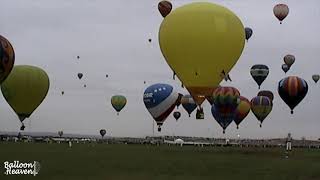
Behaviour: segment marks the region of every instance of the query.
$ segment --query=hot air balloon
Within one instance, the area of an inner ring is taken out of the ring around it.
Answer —
[[[286,64],[282,64],[282,69],[285,73],[290,70],[290,67]]]
[[[251,104],[248,99],[242,96],[240,96],[240,103],[237,107],[235,111],[235,115],[234,122],[236,123],[237,127],[238,130],[239,126],[239,125],[249,113],[251,108]]]
[[[106,78],[108,78],[108,74],[106,74]]]
[[[77,56],[77,59],[80,59],[80,56]]]
[[[267,116],[268,116],[272,109],[273,105],[272,101],[267,97],[265,96],[255,96],[251,101],[251,109],[253,113],[260,122],[260,127],[262,127],[262,123]]]
[[[260,64],[258,64],[253,66],[252,65],[250,72],[251,75],[258,85],[260,90],[260,87],[263,82],[267,77],[269,73],[269,69],[268,66]]]
[[[121,95],[114,95],[113,97],[112,95],[111,102],[111,103],[113,107],[117,112],[117,115],[119,115],[119,113],[125,106],[127,102],[127,100],[125,96]]]
[[[173,115],[176,120],[177,122],[180,117],[181,117],[181,113],[177,111],[173,113]]]
[[[13,67],[15,59],[15,55],[14,50],[11,44],[7,39],[0,35],[0,84],[7,78],[11,71]]]
[[[206,2],[196,2],[179,7],[174,10],[162,21],[159,32],[159,42],[162,53],[166,61],[170,67],[175,73],[192,96],[197,105],[201,105],[207,96],[211,96],[215,89],[223,79],[221,75],[222,71],[228,74],[239,58],[243,50],[245,42],[245,34],[244,27],[240,19],[232,12],[228,9],[222,6]]]
[[[149,38],[148,40],[150,44],[152,41],[153,40]]]
[[[58,131],[58,134],[61,138],[63,135],[63,131]]]
[[[61,91],[61,94],[64,95],[64,91]]]
[[[286,64],[290,67],[289,68],[292,66],[295,61],[295,56],[289,54],[287,55],[283,58],[285,63]]]
[[[160,13],[163,17],[165,17],[171,12],[172,8],[172,4],[168,1],[162,1],[158,3],[158,9]]]
[[[193,99],[194,98],[190,95],[184,95],[181,99],[181,103],[183,107],[187,112],[190,118],[192,112],[197,108],[197,105]]]
[[[219,87],[214,91],[213,96],[213,104],[211,110],[213,116],[223,129],[223,133],[225,133],[225,130],[230,123],[234,120],[235,116],[236,109],[240,102],[240,94],[238,90],[236,88],[232,87]]]
[[[87,87],[85,83],[84,85],[85,89]]]
[[[77,75],[79,79],[82,79],[83,75],[82,73],[78,73]]]
[[[175,92],[172,86],[167,84],[162,84],[158,83],[160,84],[155,84],[150,86],[145,90],[143,98],[144,103],[147,109],[156,122],[158,126],[158,131],[161,131],[161,127],[166,119],[173,110],[178,100],[178,96],[179,96],[177,92]]]
[[[283,101],[289,106],[291,110],[291,114],[293,114],[293,109],[303,100],[306,95],[308,91],[308,86],[307,82],[303,79],[296,76],[290,76],[281,80],[278,85],[278,92]]]
[[[274,6],[273,11],[273,12],[276,17],[280,22],[281,25],[282,23],[282,22],[287,16],[289,12],[289,9],[287,5],[285,4],[278,4]]]
[[[105,136],[106,132],[106,130],[104,129],[102,129],[99,131],[102,138]]]
[[[274,98],[274,95],[271,91],[267,90],[261,90],[263,91],[259,91],[257,95],[258,96],[264,96],[268,97],[272,102]]]
[[[320,75],[318,74],[314,74],[313,76],[312,74],[312,79],[313,79],[316,84],[320,78]]]
[[[249,40],[253,33],[253,30],[251,28],[247,27],[245,29],[245,37],[247,41]]]
[[[2,83],[1,88],[4,97],[8,103],[18,116],[21,122],[26,118],[29,118],[34,111],[42,102],[46,96],[48,92],[49,88],[49,78],[46,72],[38,67],[26,65],[16,65],[6,80]],[[22,127],[24,126],[22,123]]]

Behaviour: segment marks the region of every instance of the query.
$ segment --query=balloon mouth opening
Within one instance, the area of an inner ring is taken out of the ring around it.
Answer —
[[[27,117],[28,119],[30,116],[30,114],[18,114],[19,119],[22,123]]]
[[[261,127],[259,128],[262,128],[262,124],[258,125]]]
[[[293,114],[293,110],[291,110],[291,114]]]
[[[236,128],[237,129],[239,129],[238,124]]]

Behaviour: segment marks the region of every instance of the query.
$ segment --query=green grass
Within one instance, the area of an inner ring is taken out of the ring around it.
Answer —
[[[67,144],[47,144],[15,143],[0,143],[0,166],[1,170],[0,179],[41,179],[48,180],[52,179],[63,180],[101,179],[108,180],[119,179],[128,180],[165,180],[169,179],[180,180],[197,180],[201,179],[220,180],[307,180],[320,180],[320,150],[295,149],[290,155],[289,159],[284,159],[284,149],[243,148],[221,147],[196,147],[190,146],[180,147],[170,146],[122,145],[94,144],[73,144],[73,148],[69,148]],[[39,173],[36,177],[30,175],[18,176],[5,176],[3,162],[12,160],[27,161],[31,161],[38,160],[41,164],[41,169]]]

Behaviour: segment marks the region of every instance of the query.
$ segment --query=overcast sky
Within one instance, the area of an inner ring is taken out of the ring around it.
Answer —
[[[142,98],[144,90],[149,85],[156,83],[168,83],[174,86],[176,90],[185,94],[186,90],[180,88],[180,82],[172,80],[172,72],[162,56],[157,39],[160,24],[163,19],[157,8],[158,0],[117,0],[113,1],[97,0],[2,0],[0,8],[0,34],[9,39],[15,49],[16,55],[15,64],[26,64],[38,66],[46,70],[50,78],[50,90],[45,100],[25,123],[27,127],[25,131],[41,131],[56,132],[62,129],[65,133],[98,134],[98,129],[105,128],[108,134],[114,136],[135,136],[140,137],[152,134],[153,119],[144,106]],[[212,0],[212,2],[225,6],[235,12],[245,26],[253,28],[253,35],[245,47],[240,59],[230,73],[233,82],[224,82],[220,84],[237,87],[242,95],[250,99],[256,95],[258,91],[257,85],[251,77],[249,71],[252,65],[260,63],[268,65],[270,69],[269,76],[262,85],[262,89],[272,90],[275,95],[273,110],[263,123],[263,127],[259,129],[259,123],[251,112],[237,130],[234,123],[229,126],[224,136],[220,127],[211,115],[209,103],[205,102],[205,120],[199,121],[195,120],[195,114],[190,118],[182,108],[178,108],[182,115],[178,122],[170,115],[164,124],[161,133],[157,133],[155,128],[156,135],[174,135],[218,137],[236,137],[238,133],[242,137],[261,138],[284,137],[290,131],[295,138],[307,137],[311,139],[320,138],[320,84],[316,85],[311,78],[312,74],[319,73],[320,33],[320,0],[303,1],[299,0],[265,0],[257,2],[257,0]],[[288,52],[296,56],[296,62],[287,74],[300,76],[309,83],[309,91],[306,97],[295,109],[294,115],[290,115],[290,110],[278,95],[277,90],[278,81],[285,76],[281,69],[282,59]],[[20,123],[14,112],[1,95],[0,100],[0,131],[19,131]],[[115,94],[124,94],[129,101],[118,117],[110,103],[110,97]],[[291,11],[281,26],[273,14],[273,6],[278,3],[287,3]],[[174,8],[195,1],[187,0],[172,0]],[[85,76],[79,81],[77,75],[81,71]],[[83,84],[87,84],[87,88],[83,88]],[[62,89],[66,93],[61,96]],[[147,42],[152,37],[152,43]],[[75,57],[80,55],[80,61]],[[109,78],[104,77],[108,74]]]

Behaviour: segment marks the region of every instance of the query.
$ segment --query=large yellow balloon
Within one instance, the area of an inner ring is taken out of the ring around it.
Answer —
[[[214,90],[223,79],[223,71],[227,74],[235,64],[239,58],[243,50],[245,42],[245,33],[243,24],[235,14],[226,8],[215,4],[204,2],[199,2],[186,5],[176,9],[169,14],[163,21],[160,27],[159,34],[159,41],[161,50],[167,62],[183,83],[193,97],[197,104],[199,105],[204,101],[206,96],[211,96]]]

